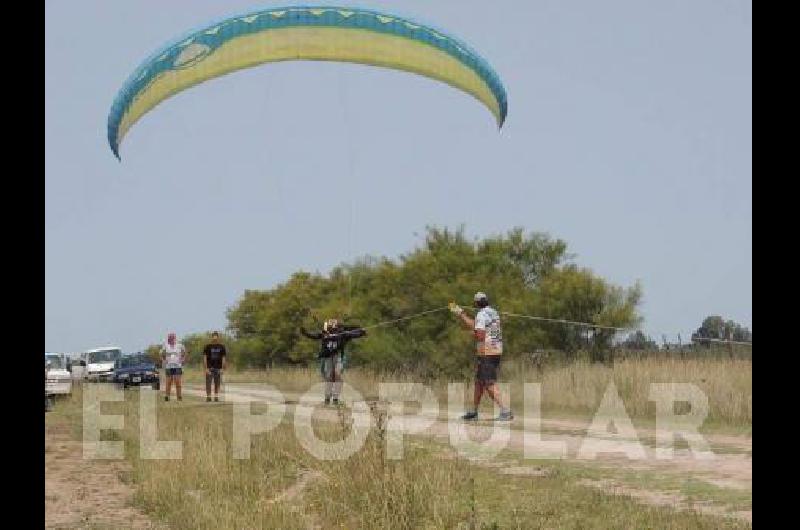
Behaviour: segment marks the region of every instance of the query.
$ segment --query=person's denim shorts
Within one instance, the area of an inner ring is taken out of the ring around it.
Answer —
[[[180,368],[167,368],[165,369],[166,375],[167,377],[176,376],[182,375],[182,368],[178,367]]]

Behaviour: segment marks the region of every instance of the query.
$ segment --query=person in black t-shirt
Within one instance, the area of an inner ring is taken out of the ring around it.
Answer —
[[[320,340],[320,350],[319,355],[321,372],[326,383],[325,398],[325,405],[332,403],[338,406],[342,385],[342,375],[346,361],[344,349],[349,340],[366,336],[366,330],[352,326],[344,326],[333,318],[325,322],[321,332],[310,333],[301,327],[299,332],[307,338]]]
[[[226,368],[226,349],[224,345],[220,343],[219,333],[214,331],[211,336],[211,342],[204,347],[203,354],[204,361],[207,402],[211,402],[211,384],[213,379],[214,385],[214,401],[217,403],[222,373]]]

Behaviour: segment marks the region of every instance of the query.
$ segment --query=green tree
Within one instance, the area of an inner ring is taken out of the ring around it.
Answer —
[[[162,363],[161,360],[161,354],[160,354],[162,346],[158,344],[154,344],[149,346],[145,349],[145,353],[151,358],[156,365],[160,367]]]
[[[657,351],[659,348],[657,343],[649,337],[644,334],[641,330],[638,330],[623,341],[621,345],[627,349],[641,351]]]
[[[541,283],[534,294],[533,300],[532,313],[548,318],[595,324],[601,326],[624,328],[632,328],[641,322],[637,309],[641,299],[641,288],[639,284],[627,289],[612,285],[603,279],[594,275],[590,270],[572,265],[568,265],[547,276]],[[601,328],[589,328],[573,325],[567,325],[557,322],[549,322],[541,324],[547,335],[549,346],[574,354],[579,349],[588,346],[597,356],[609,350],[614,335],[614,331]],[[590,336],[592,341],[588,344]]]
[[[231,349],[243,365],[262,366],[275,362],[307,362],[314,359],[317,345],[297,334],[300,326],[318,329],[325,318],[339,318],[348,324],[369,325],[389,322],[443,306],[453,300],[470,307],[472,295],[479,290],[489,293],[495,307],[501,311],[579,320],[599,325],[628,326],[638,322],[636,310],[640,297],[640,288],[623,289],[609,284],[589,271],[570,264],[566,243],[539,233],[527,234],[521,229],[479,240],[468,240],[462,227],[456,230],[428,227],[424,244],[394,260],[383,257],[364,257],[335,268],[327,275],[298,272],[286,282],[266,291],[247,290],[227,314],[232,340]],[[475,349],[471,338],[447,312],[441,311],[422,318],[402,321],[369,330],[367,338],[349,344],[350,362],[388,369],[411,369],[432,375],[468,370]],[[512,356],[539,348],[575,349],[579,330],[504,317],[504,333],[507,355]],[[599,332],[594,340],[602,350],[611,339]]]
[[[722,316],[713,315],[705,318],[700,327],[692,334],[692,340],[705,346],[710,347],[715,340],[727,340],[741,342],[752,342],[752,332],[747,328],[731,320],[726,320]]]

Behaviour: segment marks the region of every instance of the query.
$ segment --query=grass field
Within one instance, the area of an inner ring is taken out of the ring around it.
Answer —
[[[692,383],[702,390],[708,398],[709,413],[704,424],[705,430],[749,434],[752,428],[752,362],[748,360],[716,358],[708,359],[686,359],[653,358],[647,359],[618,361],[611,367],[601,364],[582,362],[546,367],[540,372],[528,363],[509,361],[502,366],[501,379],[510,384],[511,402],[513,409],[522,410],[523,384],[527,382],[540,382],[542,386],[542,412],[545,416],[570,417],[588,420],[593,416],[609,383],[613,381],[629,415],[633,418],[638,426],[652,426],[655,416],[655,404],[649,400],[650,384],[671,382]],[[259,370],[229,371],[226,375],[226,382],[268,383],[285,392],[304,392],[321,379],[316,369],[282,368]],[[367,369],[355,368],[346,372],[346,381],[366,397],[377,397],[379,382],[422,382],[434,389],[442,408],[446,408],[447,382],[469,382],[465,381],[425,381],[403,373],[386,373],[378,375]],[[189,382],[201,383],[203,378],[201,370],[189,368],[185,378]]]
[[[231,450],[231,404],[205,404],[195,397],[187,396],[182,403],[158,401],[158,440],[183,440],[182,460],[144,460],[139,458],[138,392],[128,390],[125,402],[103,404],[103,414],[125,414],[125,430],[104,432],[104,440],[124,440],[131,473],[124,478],[135,487],[134,503],[145,513],[172,528],[664,528],[750,528],[746,521],[691,509],[695,506],[719,507],[719,513],[752,509],[751,492],[716,487],[690,478],[624,469],[602,469],[570,462],[524,460],[510,451],[491,462],[472,462],[457,458],[447,445],[428,438],[413,438],[400,462],[385,459],[383,430],[373,428],[359,453],[344,461],[318,461],[299,444],[289,419],[268,434],[254,436],[250,460],[234,460]],[[608,381],[613,377],[630,413],[645,420],[653,413],[643,401],[647,396],[647,381],[695,381],[708,392],[713,421],[727,428],[749,432],[752,418],[751,364],[738,361],[689,361],[670,363],[635,361],[619,363],[612,369],[580,364],[547,371],[536,380],[543,381],[545,411],[591,415]],[[269,382],[285,391],[304,391],[319,380],[315,371],[282,369],[268,372],[229,372],[228,381]],[[75,438],[80,439],[81,405],[79,388],[71,400],[59,402],[48,420],[71,424]],[[314,427],[319,437],[334,440],[343,438],[348,428],[345,416],[340,422],[317,422]],[[352,370],[347,379],[366,396],[376,391],[377,377],[363,370]],[[529,374],[517,370],[509,380],[519,386]],[[189,370],[187,380],[197,382],[201,374]],[[649,492],[645,500],[636,492]]]

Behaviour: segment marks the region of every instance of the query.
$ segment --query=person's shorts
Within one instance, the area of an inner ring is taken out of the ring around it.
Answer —
[[[478,356],[477,359],[476,378],[479,382],[488,384],[497,382],[498,374],[501,358],[498,354],[494,356]]]
[[[205,376],[207,388],[210,388],[211,383],[213,382],[215,386],[219,386],[221,379],[221,370],[217,368],[208,368],[209,373]]]
[[[182,368],[178,367],[180,368],[166,368],[165,371],[167,377],[178,376],[182,375]]]

